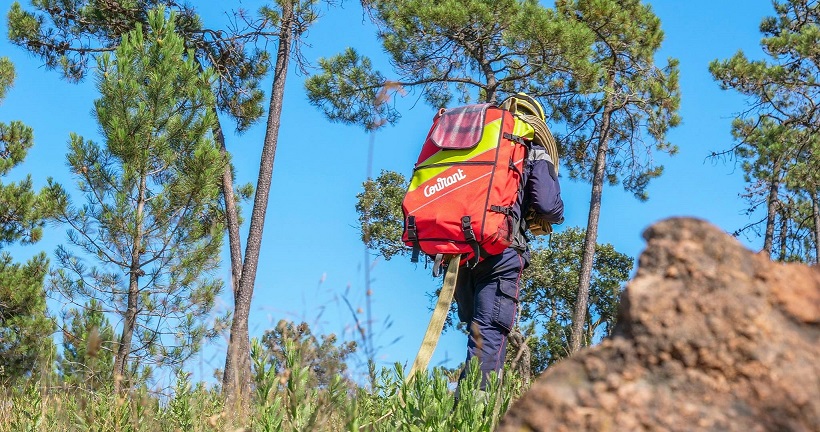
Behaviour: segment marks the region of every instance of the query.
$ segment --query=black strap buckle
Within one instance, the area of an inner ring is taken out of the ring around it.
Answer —
[[[461,220],[462,224],[462,230],[465,236],[465,239],[470,246],[473,250],[473,256],[471,260],[467,263],[470,268],[475,267],[478,263],[481,256],[481,250],[480,246],[477,241],[473,230],[471,224],[471,220],[470,216],[463,216]]]
[[[420,250],[420,245],[418,239],[417,228],[415,222],[415,216],[408,216],[407,221],[407,228],[408,238],[413,244],[412,248],[411,263],[417,263],[418,261]]]
[[[512,206],[505,206],[507,207],[495,205],[491,205],[490,210],[495,212],[504,214],[508,216],[512,214]]]
[[[522,136],[515,135],[511,133],[503,133],[503,138],[504,138],[517,143],[521,145],[526,145],[525,140]]]

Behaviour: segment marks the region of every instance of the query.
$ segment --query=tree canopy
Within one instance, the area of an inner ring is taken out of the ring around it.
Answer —
[[[62,200],[60,194],[49,196],[52,191],[46,189],[35,191],[30,174],[20,181],[9,183],[0,181],[0,383],[12,381],[38,372],[39,363],[45,355],[51,355],[51,344],[43,341],[50,341],[53,325],[47,313],[43,281],[48,271],[49,261],[45,253],[38,254],[23,264],[15,263],[12,256],[4,249],[11,244],[32,244],[40,240],[45,222],[59,210]],[[14,168],[22,163],[34,142],[32,129],[19,121],[8,123],[0,122],[0,178],[4,177]],[[0,61],[0,103],[12,85],[15,77],[14,66],[8,58],[2,57]]]
[[[552,97],[562,89],[557,84],[570,71],[589,67],[586,58],[593,36],[583,25],[543,7],[535,0],[469,0],[411,0],[402,2],[386,1],[369,1],[364,4],[378,29],[378,36],[391,61],[392,69],[389,73],[374,70],[371,59],[351,48],[340,54],[319,61],[320,72],[310,77],[305,84],[310,102],[316,106],[332,121],[354,124],[370,129],[398,121],[400,114],[392,104],[381,103],[385,97],[382,92],[417,91],[434,110],[452,103],[493,102],[508,94],[523,91],[535,97]]]
[[[760,30],[764,36],[760,43],[766,58],[752,61],[742,50],[727,60],[713,60],[708,68],[723,90],[733,89],[743,95],[749,103],[732,124],[732,132],[737,144],[727,151],[715,152],[715,156],[730,155],[740,160],[749,185],[743,195],[749,202],[748,213],[753,215],[758,206],[765,203],[766,216],[738,230],[738,234],[751,231],[764,236],[763,250],[775,259],[816,262],[820,254],[820,206],[818,199],[820,184],[816,167],[820,165],[820,147],[816,138],[820,128],[820,81],[820,4],[812,0],[783,0],[774,2],[775,15],[762,19]]]

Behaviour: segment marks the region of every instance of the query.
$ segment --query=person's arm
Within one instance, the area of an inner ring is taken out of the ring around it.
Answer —
[[[543,219],[552,224],[561,223],[563,219],[564,204],[561,198],[560,187],[557,174],[552,160],[543,147],[534,144],[530,150],[531,171],[526,184],[525,193],[529,194],[529,211],[534,213],[539,219]]]

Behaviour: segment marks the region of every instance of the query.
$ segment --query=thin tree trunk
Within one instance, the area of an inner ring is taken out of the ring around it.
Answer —
[[[128,296],[127,297],[127,307],[123,327],[115,360],[113,373],[114,379],[114,393],[118,395],[123,387],[122,382],[126,379],[126,375],[125,371],[129,354],[131,349],[131,342],[136,321],[138,293],[138,276],[132,271],[130,275]]]
[[[820,263],[820,205],[817,191],[815,188],[811,193],[814,226],[813,228],[815,252],[815,262],[816,264]]]
[[[769,193],[767,199],[767,216],[766,229],[764,237],[764,245],[763,250],[767,255],[771,257],[773,246],[776,214],[779,206],[778,194],[779,189],[780,163],[778,159],[773,166],[772,179],[769,186]]]
[[[235,295],[235,308],[223,378],[223,389],[227,407],[238,406],[250,398],[250,382],[251,376],[248,321],[258,262],[265,216],[267,207],[274,164],[285,84],[291,48],[294,11],[292,1],[284,1],[282,5],[282,12],[279,42],[273,80],[266,134],[261,157],[257,186],[239,287]]]
[[[215,139],[219,146],[220,152],[226,162],[226,166],[222,175],[222,191],[225,202],[226,222],[229,241],[232,278],[232,292],[236,295],[241,277],[242,266],[241,243],[239,228],[238,215],[233,187],[232,168],[232,163],[226,147],[224,136],[220,121],[215,109],[212,109],[216,119],[213,129]]]
[[[133,245],[129,275],[129,286],[127,300],[127,307],[124,319],[123,328],[115,360],[113,372],[115,394],[119,394],[122,388],[122,382],[126,376],[127,359],[130,354],[132,337],[136,323],[139,289],[140,265],[139,260],[143,234],[142,218],[145,204],[145,192],[147,185],[147,178],[143,175],[140,182],[139,197],[136,211],[137,231]]]
[[[570,337],[570,356],[581,349],[584,335],[584,326],[586,319],[589,292],[591,280],[591,275],[594,258],[601,207],[603,185],[605,179],[606,157],[610,135],[610,123],[613,110],[613,103],[610,98],[606,103],[603,113],[598,147],[596,155],[588,221],[581,264],[581,271],[579,277],[579,285],[573,313],[572,330]],[[614,76],[610,75],[608,85],[610,89],[614,86]]]
[[[779,254],[778,261],[785,261],[787,254],[787,244],[788,224],[790,216],[788,214],[785,210],[780,214],[780,227],[778,239],[779,241]]]
[[[560,329],[562,328],[558,320],[558,303],[554,297],[548,300],[549,304],[550,312],[550,318],[549,322],[557,323],[560,325],[556,327]],[[563,358],[568,352],[568,346],[565,347],[563,343],[564,334],[558,334],[557,337],[559,339],[561,346],[565,352],[559,354],[553,352],[549,352],[550,359],[554,359],[560,356]],[[547,363],[551,363],[555,360],[551,360]]]
[[[233,295],[236,295],[240,281],[242,265],[241,242],[239,229],[238,212],[236,205],[233,185],[232,164],[231,158],[226,146],[223,130],[216,106],[215,104],[209,108],[214,117],[215,121],[212,130],[215,140],[219,146],[220,153],[226,163],[225,168],[222,174],[222,191],[225,202],[226,226],[228,233],[232,278],[231,283]],[[200,72],[203,72],[205,68],[199,60],[197,60]]]
[[[587,311],[586,315],[587,321],[585,330],[584,335],[584,339],[582,342],[583,345],[588,345],[592,340],[598,325],[599,320],[593,321],[588,311]]]

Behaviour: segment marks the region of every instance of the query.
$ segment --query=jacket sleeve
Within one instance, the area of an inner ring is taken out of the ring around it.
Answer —
[[[525,187],[525,192],[529,197],[529,210],[542,217],[552,223],[560,223],[563,219],[564,207],[560,192],[560,187],[557,174],[552,160],[544,148],[534,144],[529,151],[528,159],[531,165],[531,169]]]

